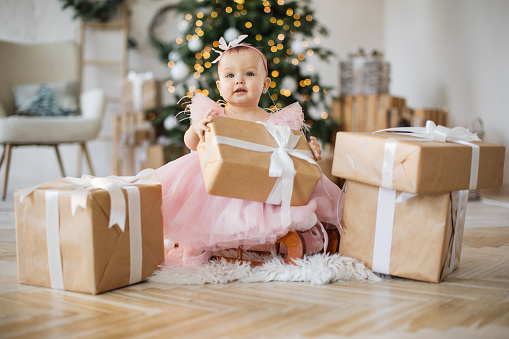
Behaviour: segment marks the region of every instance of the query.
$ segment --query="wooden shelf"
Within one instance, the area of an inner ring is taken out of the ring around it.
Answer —
[[[124,97],[126,80],[127,76],[128,58],[127,44],[129,27],[129,20],[128,5],[124,1],[122,8],[121,21],[109,22],[81,22],[79,39],[80,43],[81,69],[81,79],[85,68],[94,67],[114,67],[119,69],[118,74],[120,78],[118,82],[121,87],[120,97],[116,97],[106,96],[106,104],[120,105],[120,112],[126,112],[126,105]],[[119,59],[106,59],[97,58],[84,59],[84,53],[86,42],[90,44],[90,40],[94,35],[103,34],[103,30],[118,30],[121,34],[121,38],[122,53]],[[112,158],[113,174],[119,173],[118,158],[118,134],[114,126],[114,136],[109,138],[113,145],[113,151],[114,153]],[[78,162],[80,167],[81,158]],[[88,31],[91,34],[84,34]],[[119,109],[117,106],[115,110]]]

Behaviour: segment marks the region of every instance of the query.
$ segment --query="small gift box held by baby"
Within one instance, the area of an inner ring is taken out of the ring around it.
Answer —
[[[227,105],[223,107],[202,94],[195,94],[189,107],[192,124],[183,139],[192,152],[156,170],[163,187],[163,216],[166,241],[178,245],[167,253],[164,265],[199,265],[210,259],[214,252],[230,249],[270,248],[283,238],[283,245],[289,238],[300,240],[301,255],[319,252],[330,243],[337,248],[338,237],[330,230],[339,228],[338,205],[342,191],[322,174],[316,162],[321,156],[321,146],[315,138],[311,136],[309,146],[301,130],[304,126],[304,117],[301,106],[297,103],[271,113],[258,106],[261,95],[268,92],[270,83],[265,56],[255,47],[242,42],[247,36],[243,35],[226,45],[224,38],[220,38],[220,54],[217,59],[219,78],[216,85]]]

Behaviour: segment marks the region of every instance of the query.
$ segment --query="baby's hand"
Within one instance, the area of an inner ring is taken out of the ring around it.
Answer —
[[[210,110],[208,110],[204,118],[200,119],[200,120],[193,124],[193,129],[194,131],[198,136],[201,141],[203,141],[205,132],[209,131],[210,129],[207,124],[211,122],[212,120],[211,116],[212,110],[211,108]]]
[[[317,161],[321,160],[322,149],[320,144],[315,137],[312,136],[311,135],[309,144],[312,150],[316,160]]]

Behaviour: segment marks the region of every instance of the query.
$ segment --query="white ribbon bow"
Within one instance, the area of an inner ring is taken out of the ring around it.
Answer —
[[[78,206],[86,208],[88,192],[93,189],[104,189],[108,191],[111,200],[109,226],[110,228],[117,224],[123,232],[125,230],[126,208],[125,200],[121,188],[131,186],[135,183],[145,183],[152,184],[159,183],[159,180],[153,169],[146,169],[134,176],[126,176],[124,177],[110,176],[104,178],[87,175],[83,175],[82,178],[75,178],[69,177],[52,180],[42,184],[19,191],[20,201],[33,192],[38,188],[47,187],[63,189],[75,189],[71,198],[71,207],[72,215],[74,216]]]
[[[221,51],[217,50],[213,48],[212,48],[215,52],[219,53],[219,56],[211,63],[215,63],[219,61],[224,53],[230,49],[240,46],[246,46],[250,45],[246,43],[241,43],[244,39],[248,37],[248,35],[240,35],[239,37],[233,40],[228,44],[226,44],[226,42],[224,38],[222,36],[219,40],[219,48],[223,50]]]
[[[468,142],[475,141],[481,141],[477,134],[471,132],[467,129],[463,127],[448,128],[440,125],[437,126],[433,121],[429,120],[426,123],[426,127],[402,127],[390,128],[378,131],[376,132],[384,132],[386,131],[404,133],[409,135],[434,141],[443,142],[450,141],[448,142],[464,141]]]
[[[137,73],[133,71],[130,71],[127,76],[127,80],[132,83],[132,107],[133,111],[138,112],[142,112],[142,104],[143,98],[142,94],[143,90],[143,84],[153,78],[153,72]]]

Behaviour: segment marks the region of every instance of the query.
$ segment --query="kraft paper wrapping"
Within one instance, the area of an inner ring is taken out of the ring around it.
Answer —
[[[421,194],[407,200],[395,204],[392,243],[390,247],[390,262],[389,275],[436,283],[444,279],[451,271],[459,266],[464,224],[464,212],[457,225],[455,242],[453,226],[456,222],[458,192]],[[363,261],[369,268],[373,268],[373,258],[378,200],[379,188],[353,181],[348,181],[345,203],[343,225],[344,232],[342,232],[339,253]],[[453,264],[450,263],[454,245]]]
[[[106,190],[94,189],[88,192],[86,209],[78,208],[73,217],[71,213],[71,201],[72,189],[62,188],[59,193],[60,245],[64,286],[65,290],[95,294],[129,285],[130,275],[130,222],[126,218],[126,228],[123,233],[118,226],[109,227],[110,196]],[[51,287],[46,238],[45,208],[45,192],[48,188],[38,188],[21,202],[15,198],[16,237],[18,265],[18,278],[20,283],[46,287]],[[164,250],[161,205],[161,185],[152,185],[136,184],[140,191],[142,244],[142,281],[152,275],[164,258]],[[127,203],[127,191],[122,189],[125,198]]]
[[[332,173],[336,176],[376,186],[382,187],[382,171],[384,155],[384,146],[387,138],[415,139],[415,141],[399,140],[396,146],[392,183],[395,190],[413,193],[431,193],[446,192],[469,189],[471,166],[472,150],[470,146],[449,142],[423,141],[423,139],[392,133],[371,133],[339,132],[337,135]],[[503,174],[505,147],[484,142],[471,142],[480,146],[480,155],[477,188],[489,188],[502,186]]]
[[[208,194],[255,201],[265,202],[278,178],[267,176],[272,153],[252,151],[224,144],[218,144],[212,152],[203,173],[204,183]],[[224,117],[213,116],[213,121],[209,124],[210,132],[205,133],[205,142],[200,142],[197,148],[201,164],[215,136],[223,136],[277,148],[278,144],[262,124]],[[292,157],[296,173],[294,181],[291,205],[295,206],[307,204],[316,185],[321,177],[321,173],[319,167],[304,160]],[[305,150],[311,150],[302,131],[292,130],[293,134],[302,136],[294,149]]]

